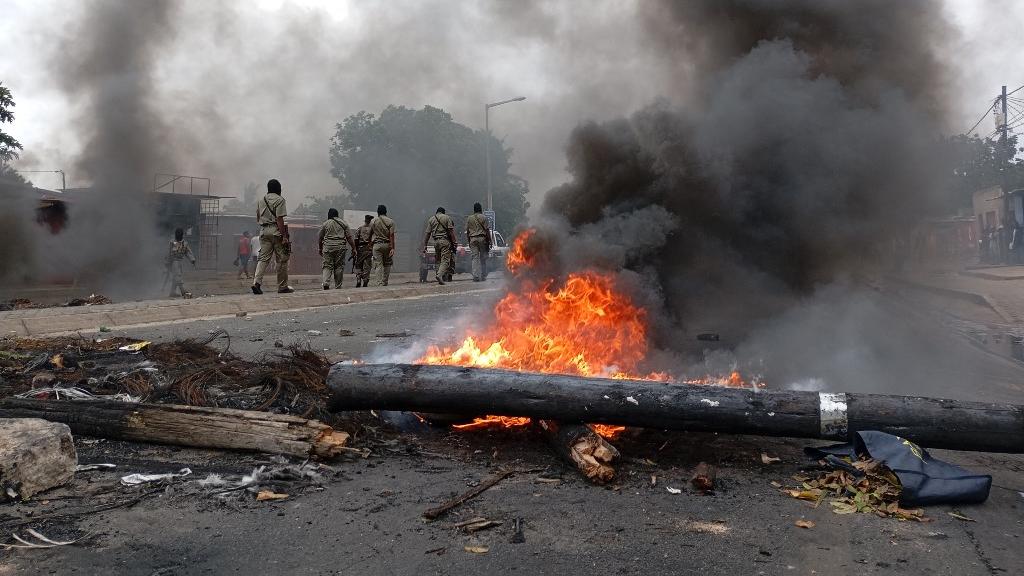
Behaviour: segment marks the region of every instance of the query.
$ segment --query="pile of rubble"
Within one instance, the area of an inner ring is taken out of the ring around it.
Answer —
[[[112,304],[112,300],[100,294],[93,293],[86,297],[73,298],[64,303],[54,304],[46,304],[35,302],[27,298],[16,298],[0,301],[0,311],[6,311],[32,309],[58,307],[73,307]]]

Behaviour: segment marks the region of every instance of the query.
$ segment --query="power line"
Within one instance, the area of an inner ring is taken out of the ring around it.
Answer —
[[[968,130],[962,133],[966,135],[970,135],[992,111],[992,107],[999,98],[993,99],[982,115],[976,123]]]

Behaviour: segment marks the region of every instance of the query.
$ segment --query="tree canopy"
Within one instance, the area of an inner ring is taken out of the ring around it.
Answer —
[[[14,138],[0,129],[0,163],[6,163],[18,157],[18,151],[22,149],[22,145]],[[0,124],[12,122],[14,119],[13,109],[15,105],[12,93],[0,83]]]
[[[451,115],[441,109],[429,106],[419,110],[389,105],[379,116],[363,111],[349,116],[337,125],[337,132],[331,140],[330,154],[332,173],[350,193],[349,206],[373,211],[378,203],[388,205],[389,213],[399,219],[412,219],[417,227],[439,206],[444,206],[451,213],[469,213],[475,201],[486,207],[486,173],[484,141],[490,147],[493,197],[497,228],[506,232],[525,222],[528,186],[525,180],[509,172],[513,150],[504,146],[501,140],[453,121]]]
[[[1008,190],[1024,187],[1024,162],[1018,156],[1017,136],[1009,136],[1006,141],[979,138],[975,136],[957,135],[944,140],[947,166],[951,167],[949,188],[950,196],[949,203],[953,206],[966,207],[970,206],[973,192],[985,188],[999,185]]]
[[[244,186],[242,198],[233,198],[229,200],[221,207],[221,211],[228,214],[254,214],[256,209],[257,195],[259,188],[257,184],[253,182],[249,182]]]

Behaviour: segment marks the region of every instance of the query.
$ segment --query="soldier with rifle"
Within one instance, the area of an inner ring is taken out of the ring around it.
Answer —
[[[372,263],[371,223],[373,216],[369,214],[365,215],[364,225],[359,227],[356,231],[355,236],[355,248],[353,256],[353,272],[357,274],[357,282],[356,287],[366,287],[368,285]]]
[[[423,245],[423,253],[426,254],[428,242],[433,239],[435,251],[436,275],[436,280],[440,285],[444,285],[446,280],[450,280],[450,276],[454,267],[454,259],[453,252],[457,244],[454,229],[455,225],[453,220],[447,215],[444,207],[438,207],[435,214],[428,220]]]
[[[282,190],[280,182],[274,178],[267,182],[267,194],[257,202],[257,220],[261,227],[260,234],[260,249],[252,289],[253,294],[262,294],[261,284],[267,267],[273,257],[277,262],[277,280],[279,293],[290,293],[295,291],[288,284],[288,262],[291,252],[291,243],[288,228],[284,221],[287,211],[285,200],[282,196]]]
[[[471,269],[474,283],[486,280],[487,272],[487,259],[491,246],[491,235],[488,220],[482,212],[482,205],[478,201],[474,206],[474,213],[467,217],[466,231],[471,253]]]

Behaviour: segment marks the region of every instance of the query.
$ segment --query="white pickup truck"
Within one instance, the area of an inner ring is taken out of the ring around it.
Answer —
[[[503,236],[500,232],[492,230],[492,243],[487,265],[490,271],[504,269],[509,248]],[[455,273],[459,274],[469,272],[471,267],[470,252],[463,232],[458,234],[459,243],[455,251]],[[427,252],[421,255],[419,272],[420,282],[426,282],[429,271],[436,269],[436,258],[433,243],[427,245]]]

